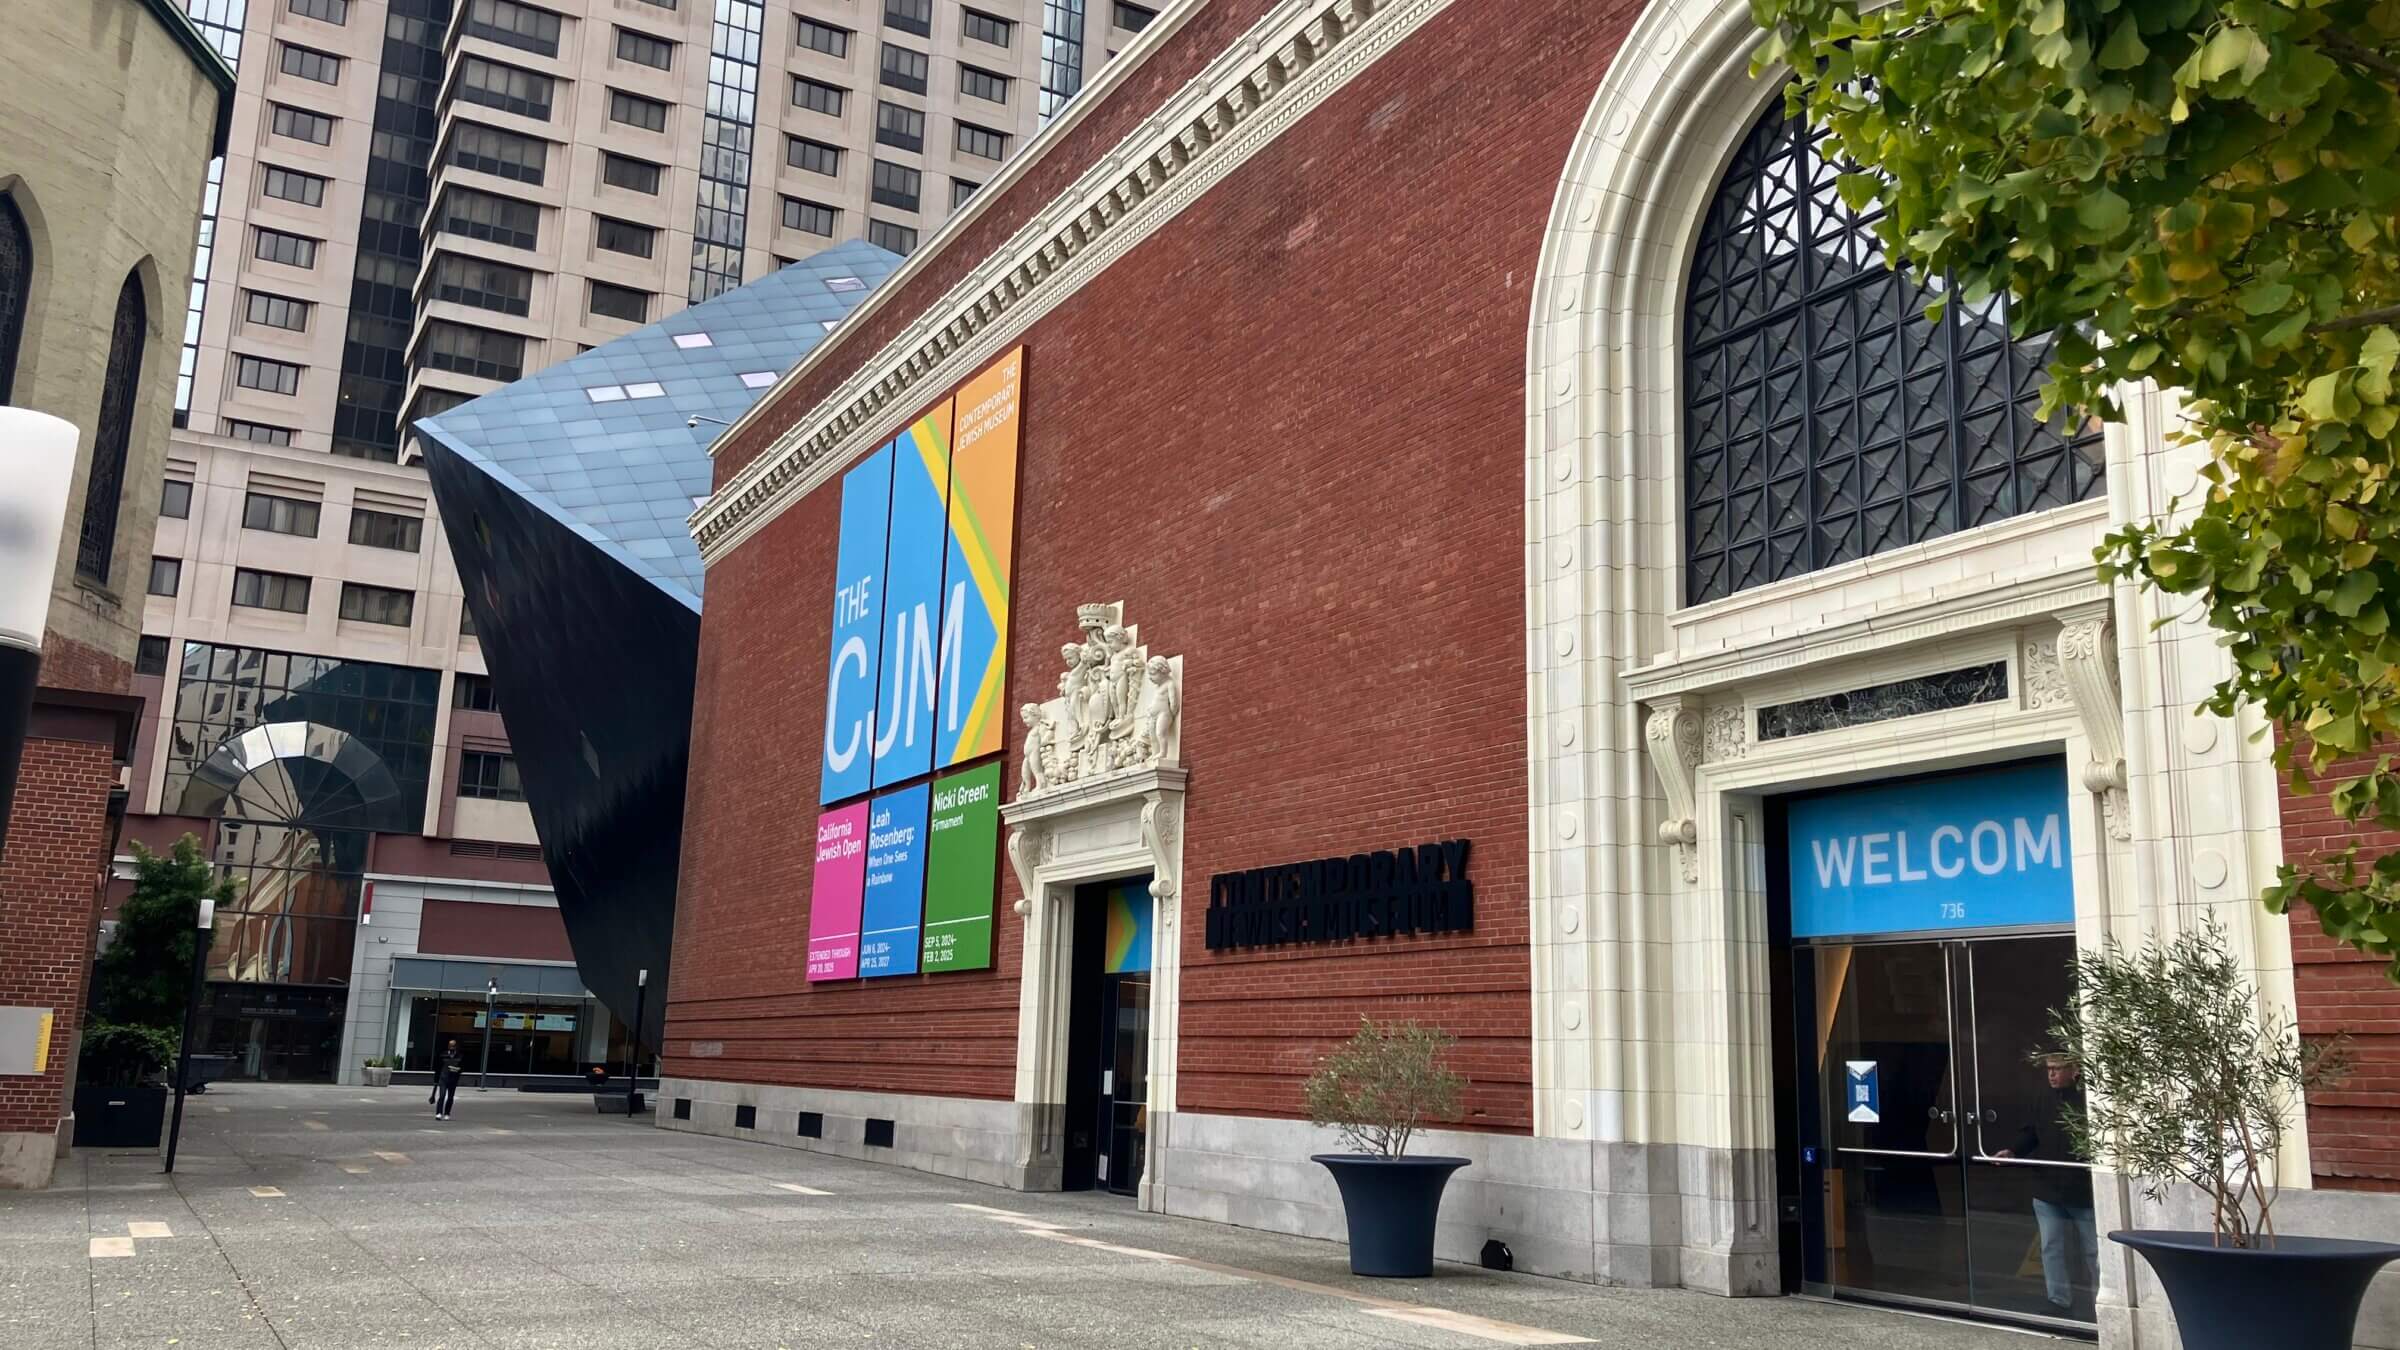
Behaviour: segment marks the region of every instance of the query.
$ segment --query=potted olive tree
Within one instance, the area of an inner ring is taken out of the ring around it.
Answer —
[[[2348,1350],[2362,1299],[2377,1269],[2400,1256],[2400,1246],[2369,1241],[2281,1234],[2274,1225],[2274,1161],[2306,1090],[2337,1078],[2347,1054],[2341,1045],[2304,1041],[2289,1020],[2258,1015],[2253,989],[2213,917],[2163,944],[2153,937],[2136,953],[2111,943],[2078,959],[2078,1006],[2053,1012],[2058,1047],[2082,1070],[2087,1105],[2067,1111],[2067,1130],[2078,1153],[2139,1181],[2145,1198],[2163,1205],[2172,1186],[2189,1185],[2209,1202],[2211,1229],[2117,1231],[2108,1236],[2145,1256],[2171,1304],[2186,1350]]]
[[[1325,1059],[1304,1087],[1312,1124],[1334,1127],[1353,1151],[1313,1155],[1332,1173],[1343,1199],[1354,1274],[1373,1277],[1417,1278],[1431,1275],[1435,1230],[1441,1198],[1449,1176],[1470,1161],[1459,1157],[1405,1155],[1409,1140],[1427,1121],[1456,1118],[1465,1080],[1444,1062],[1456,1039],[1444,1031],[1410,1022],[1381,1024],[1365,1019],[1351,1041]]]

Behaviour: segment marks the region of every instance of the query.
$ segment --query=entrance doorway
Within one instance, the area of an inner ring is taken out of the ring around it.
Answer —
[[[1778,799],[1768,813],[1770,851],[1785,862],[1770,874],[1771,912],[1787,945],[1779,962],[1782,1064],[1778,1070],[1787,1288],[1829,1296],[1931,1307],[2090,1334],[2099,1261],[2090,1172],[2066,1138],[2066,1117],[2083,1102],[2073,1068],[2050,1058],[2052,1011],[2072,1001],[2075,975],[2074,890],[2063,761],[2044,759]]]
[[[1806,1287],[1829,1295],[1946,1306],[2063,1327],[2090,1326],[2098,1261],[2090,1175],[2064,1138],[2063,1109],[2082,1100],[2071,1069],[2044,1062],[2050,1011],[2072,998],[2074,945],[2072,933],[1938,941],[1819,942],[1793,949],[1794,1022],[1812,1036],[1803,1089],[1803,1181],[1816,1203],[1804,1206]]]
[[[1076,893],[1073,943],[1063,1186],[1067,1190],[1098,1189],[1128,1196],[1137,1196],[1147,1157],[1151,1019],[1152,907],[1148,877],[1081,887]]]

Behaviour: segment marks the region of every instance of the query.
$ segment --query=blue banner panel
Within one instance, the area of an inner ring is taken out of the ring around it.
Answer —
[[[885,445],[844,476],[826,692],[826,717],[821,768],[820,804],[829,803],[865,792],[871,787],[871,749],[880,651],[881,585],[889,523],[893,452]]]
[[[1787,811],[1794,936],[1800,938],[2073,923],[2074,903],[2064,761],[2048,760],[1912,782],[1868,787],[1795,800]]]
[[[878,789],[931,771],[935,744],[936,628],[941,616],[949,475],[950,405],[947,401],[903,432],[893,446],[892,494],[881,629],[882,670],[875,725],[873,782]]]
[[[875,798],[870,801],[859,970],[860,977],[912,974],[918,970],[922,911],[927,855],[927,823],[931,784],[925,783]]]

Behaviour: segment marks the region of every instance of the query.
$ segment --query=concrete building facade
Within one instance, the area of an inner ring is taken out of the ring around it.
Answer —
[[[1300,1085],[1363,1016],[1434,1023],[1457,1035],[1464,1109],[1422,1149],[1469,1158],[1443,1205],[1440,1254],[1466,1262],[1498,1238],[1524,1270],[1607,1283],[1855,1298],[2093,1335],[2112,1348],[2174,1344],[2163,1296],[2138,1258],[2081,1232],[2205,1226],[2205,1204],[2018,1141],[2054,1134],[2057,1092],[2034,1063],[2081,951],[2221,921],[2269,1014],[2356,1037],[2368,1060],[2354,1086],[2313,1093],[2278,1163],[2280,1232],[2400,1233],[2383,1061],[2400,993],[2254,898],[2278,865],[2347,843],[2318,800],[2288,795],[2257,722],[2202,712],[2225,657],[2203,624],[2091,566],[2104,533],[2189,497],[2201,452],[2176,443],[2172,400],[2138,390],[2120,424],[2035,419],[2045,349],[2010,337],[1998,303],[1924,317],[1925,288],[1891,269],[1754,51],[1748,8],[1728,0],[1490,6],[1427,0],[1216,0],[1163,15],[1024,156],[718,444],[716,488],[692,518],[708,572],[660,1125],[901,1163],[1026,1189],[1106,1187],[1151,1210],[1337,1238],[1343,1216]],[[954,494],[1007,388],[1011,553],[963,555],[1007,611],[991,673],[916,654],[905,608],[922,561],[904,501],[926,444],[948,445]],[[936,717],[999,686],[1008,731],[924,770],[895,759],[925,665]],[[875,967],[870,937],[988,923],[989,948],[957,966]],[[942,849],[986,785],[1001,798],[990,873]],[[2371,1295],[2360,1344],[2400,1345],[2400,1295]],[[932,862],[915,872],[907,813],[930,785]],[[755,842],[814,819],[812,856]]]
[[[75,1062],[102,882],[124,804],[121,780],[139,710],[132,674],[155,507],[152,486],[163,464],[172,409],[174,311],[189,281],[195,205],[210,155],[221,143],[232,77],[172,6],[119,0],[53,5],[14,1],[0,8],[0,29],[9,32],[11,77],[0,90],[0,403],[47,412],[79,428],[79,456],[43,643],[34,714],[0,872],[0,1004],[52,1011],[42,1074],[0,1078],[0,1186],[42,1186],[71,1138]]]
[[[159,699],[141,733],[131,809],[168,818],[228,809],[200,764],[258,722],[222,716],[212,700],[243,701],[219,663],[341,659],[384,689],[432,681],[410,806],[372,827],[531,856],[540,847],[416,443],[404,428],[838,242],[867,238],[904,253],[931,232],[1154,14],[1143,5],[916,0],[776,6],[642,0],[187,0],[193,20],[240,73],[227,150],[214,167],[185,322],[172,444],[156,483],[165,521],[144,604],[142,672]],[[210,1016],[211,1045],[225,1050],[333,1017],[344,962],[289,995],[305,1014]],[[242,1060],[312,1077],[356,1073],[343,1032]],[[349,850],[316,929],[355,923],[365,887],[365,843]],[[227,1007],[261,1006],[229,986]]]

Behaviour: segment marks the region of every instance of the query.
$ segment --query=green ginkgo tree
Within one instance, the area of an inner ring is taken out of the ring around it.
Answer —
[[[2248,703],[2278,727],[2278,760],[2302,788],[2326,787],[2344,819],[2400,830],[2400,778],[2391,753],[2400,724],[2400,397],[2400,0],[1906,0],[1878,7],[1848,0],[1752,0],[1759,69],[1792,68],[1788,107],[1828,130],[1827,152],[1845,165],[1838,188],[1854,208],[1880,202],[1882,238],[1904,265],[1949,277],[1967,302],[2006,294],[2017,334],[2056,338],[2044,413],[2120,417],[2116,391],[2145,380],[2178,393],[2188,434],[2208,447],[2202,493],[2169,518],[2132,523],[2107,539],[2100,566],[2194,602],[2224,637],[2234,669],[2205,705],[2220,716]],[[2400,966],[2400,852],[2364,859],[2354,850],[2328,863],[2286,867],[2264,898],[2277,910],[2305,900],[2332,936]]]

